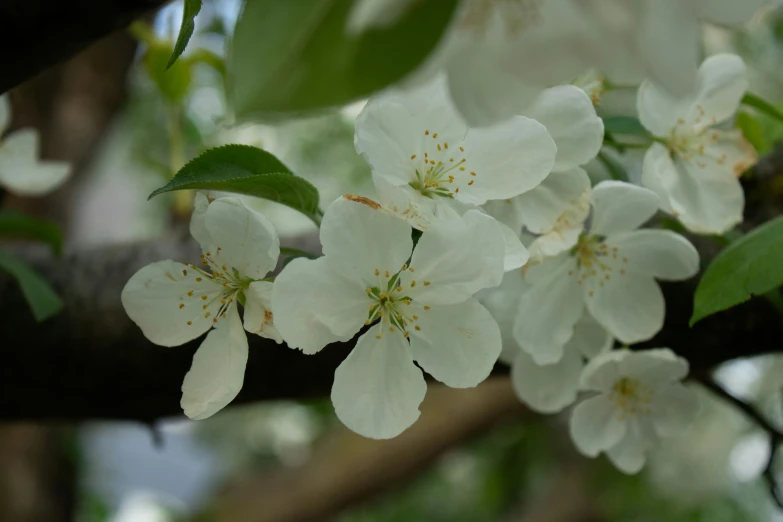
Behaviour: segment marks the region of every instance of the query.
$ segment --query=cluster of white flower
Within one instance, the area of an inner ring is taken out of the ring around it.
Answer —
[[[179,345],[209,331],[183,384],[182,408],[190,418],[207,418],[230,402],[241,389],[249,349],[237,306],[244,306],[244,329],[313,355],[331,343],[349,341],[361,332],[353,350],[336,371],[331,396],[337,416],[347,427],[370,438],[393,438],[415,422],[427,388],[421,369],[449,387],[473,387],[487,378],[499,358],[512,366],[512,381],[519,398],[533,409],[552,414],[573,405],[570,426],[575,445],[588,456],[604,451],[621,470],[636,473],[660,438],[682,433],[699,410],[695,393],[682,385],[689,363],[668,349],[628,350],[627,345],[652,339],[664,324],[665,302],[656,280],[674,281],[694,277],[700,265],[697,250],[682,235],[663,229],[639,229],[661,209],[693,232],[721,233],[740,222],[744,198],[737,178],[756,158],[739,131],[727,126],[747,88],[743,60],[733,55],[713,56],[689,76],[698,19],[740,22],[755,2],[643,0],[610,4],[627,16],[603,16],[604,3],[549,0],[539,9],[545,23],[530,30],[513,31],[508,18],[467,9],[438,61],[447,74],[373,96],[356,120],[355,147],[371,167],[377,198],[344,195],[327,208],[320,229],[323,257],[294,259],[274,278],[265,278],[278,262],[279,241],[270,222],[235,198],[198,196],[190,230],[203,248],[203,268],[166,260],[143,268],[128,282],[121,298],[128,313],[151,341],[164,346]],[[599,76],[587,71],[578,83],[534,90],[520,70],[546,63],[568,68],[535,76],[541,84],[555,84],[595,66],[612,77],[616,65],[640,67],[651,77],[638,90],[639,119],[652,136],[643,164],[643,186],[607,180],[593,186],[583,166],[598,155],[604,140],[603,122],[594,108],[604,84]],[[650,40],[656,25],[677,23],[662,48]],[[502,18],[502,44],[476,35]],[[543,48],[559,54],[551,60],[537,53]],[[584,52],[569,61],[564,50]]]

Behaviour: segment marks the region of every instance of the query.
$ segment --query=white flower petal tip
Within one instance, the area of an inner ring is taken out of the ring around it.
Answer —
[[[182,387],[181,406],[186,416],[194,420],[200,420],[210,417],[223,408],[234,399],[242,388],[248,353],[248,341],[235,307],[227,316],[227,320],[209,333],[194,355],[192,366],[186,375]]]
[[[397,436],[414,423],[420,415],[419,407],[426,393],[426,385],[423,375],[413,362],[406,339],[400,331],[386,332],[379,324],[363,335],[347,358],[336,370],[331,396],[337,417],[351,430],[368,438],[387,439]]]
[[[638,91],[637,106],[641,123],[663,143],[655,143],[645,154],[641,182],[660,196],[661,209],[675,216],[690,230],[701,233],[722,233],[741,222],[744,203],[744,194],[737,178],[757,161],[756,153],[738,129],[726,130],[716,126],[728,120],[735,114],[748,87],[745,65],[739,55],[721,54],[708,57],[700,67],[696,92],[681,98],[675,98],[652,83],[644,82]]]
[[[598,394],[578,404],[574,410],[570,422],[571,435],[577,448],[586,455],[594,456],[603,451],[618,468],[627,473],[637,473],[642,467],[647,453],[658,445],[661,438],[677,436],[684,432],[698,415],[699,409],[698,397],[694,391],[683,386],[680,381],[687,375],[688,363],[667,348],[640,351],[618,350],[599,355],[592,359],[582,371],[581,384],[583,389],[594,391]]]

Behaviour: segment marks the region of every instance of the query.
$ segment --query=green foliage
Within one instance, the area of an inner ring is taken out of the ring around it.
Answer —
[[[57,314],[63,308],[63,303],[46,281],[37,273],[27,265],[7,252],[0,250],[0,267],[14,277],[20,285],[24,296],[30,307],[36,320],[41,322]]]
[[[149,197],[170,191],[195,189],[231,192],[262,198],[282,204],[299,211],[318,224],[320,222],[319,197],[317,189],[307,181],[295,175],[273,155],[261,149],[244,145],[229,145],[208,150],[187,164],[164,186],[154,191]]]
[[[746,93],[742,100],[742,103],[748,106],[752,107],[769,116],[783,123],[783,113],[774,106],[761,98],[750,93]]]
[[[57,255],[61,254],[62,243],[62,239],[60,231],[56,224],[52,222],[29,216],[18,212],[10,211],[0,212],[0,236],[15,238],[24,238],[37,240],[48,244]]]
[[[347,23],[354,0],[303,0],[284,2],[276,0],[255,0],[246,3],[235,29],[228,66],[228,95],[237,118],[304,111],[339,105],[364,97],[399,80],[422,63],[439,41],[453,14],[457,0],[422,0],[411,4],[393,24],[384,27],[371,28],[359,34],[347,34]]]
[[[606,132],[618,134],[635,135],[645,136],[650,135],[644,127],[643,127],[638,119],[634,117],[618,116],[613,117],[603,118],[604,126]]]
[[[178,37],[174,46],[173,51],[165,69],[169,69],[183,53],[189,41],[193,34],[195,27],[195,18],[201,9],[202,5],[202,0],[184,0],[183,17]]]
[[[709,266],[701,280],[694,297],[694,311],[690,321],[691,326],[704,317],[729,308],[747,300],[753,295],[760,295],[779,287],[783,282],[783,217],[779,217],[762,225],[730,245],[717,256]]]
[[[770,146],[769,142],[765,136],[764,131],[758,119],[751,115],[745,112],[739,112],[736,117],[735,123],[736,127],[740,129],[745,137],[751,144],[758,153],[763,153],[767,151]]]
[[[608,155],[602,151],[598,153],[597,158],[604,166],[613,180],[628,181],[628,178],[624,168]]]

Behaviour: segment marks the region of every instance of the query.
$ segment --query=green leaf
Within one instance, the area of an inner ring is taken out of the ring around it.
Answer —
[[[173,51],[165,69],[169,69],[184,51],[195,29],[195,18],[201,9],[202,5],[202,0],[185,0],[184,5],[182,22],[178,37],[175,43]]]
[[[210,149],[188,163],[164,186],[154,191],[149,197],[176,190],[211,190],[238,193],[270,200],[287,206],[303,213],[316,223],[320,224],[319,195],[317,189],[307,181],[295,175],[273,155],[261,149],[249,146],[235,144]]]
[[[287,247],[280,247],[280,255],[293,258],[300,257],[305,257],[309,259],[317,259],[320,255],[310,253],[299,249]]]
[[[312,110],[339,105],[364,97],[399,80],[422,63],[435,47],[452,18],[458,0],[422,0],[411,2],[395,21],[387,26],[368,29],[359,34],[347,34],[347,22],[355,0],[255,0],[246,2],[235,29],[228,64],[228,94],[237,118]]]
[[[760,295],[779,287],[783,282],[783,215],[762,225],[730,245],[719,254],[708,267],[701,280],[694,296],[694,311],[690,321],[691,325],[707,316],[744,302],[754,295]]]
[[[48,244],[57,255],[61,254],[62,243],[62,239],[60,231],[57,225],[53,222],[32,217],[18,212],[10,211],[0,212],[0,236],[15,238],[25,238],[37,240]]]
[[[616,134],[635,135],[640,135],[645,136],[649,135],[648,131],[644,128],[638,119],[633,117],[619,116],[613,117],[603,118],[605,131]]]
[[[57,314],[63,307],[63,303],[54,291],[42,277],[27,265],[7,252],[0,250],[0,267],[13,276],[21,286],[22,292],[30,307],[36,320],[41,322]]]
[[[190,87],[192,78],[191,63],[186,60],[180,60],[167,67],[167,61],[172,52],[171,43],[158,41],[148,47],[142,59],[142,63],[146,71],[155,83],[161,93],[167,101],[176,106],[180,104],[187,94]]]
[[[746,93],[742,99],[742,103],[748,106],[752,107],[769,116],[783,123],[783,113],[770,103],[759,97],[750,93]]]
[[[739,112],[736,116],[735,124],[742,132],[745,137],[751,144],[757,152],[762,153],[767,151],[769,146],[760,122],[753,116],[745,112]]]

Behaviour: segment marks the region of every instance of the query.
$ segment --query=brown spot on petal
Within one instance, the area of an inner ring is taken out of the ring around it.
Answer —
[[[378,210],[382,208],[380,204],[368,198],[351,194],[347,194],[342,197],[345,199],[356,202],[366,205],[375,210]]]

